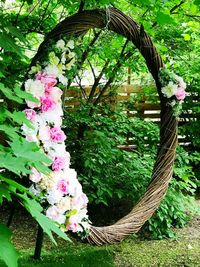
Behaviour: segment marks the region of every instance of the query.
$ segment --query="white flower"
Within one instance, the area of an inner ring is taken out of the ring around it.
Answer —
[[[62,125],[62,121],[63,111],[61,105],[62,104],[57,104],[55,108],[54,109],[40,114],[38,119],[43,124],[47,122],[49,124],[53,124],[58,127]]]
[[[58,76],[59,82],[60,82],[65,86],[69,85],[68,84],[68,80],[65,76],[61,74],[61,75]]]
[[[178,88],[177,84],[175,84],[171,81],[170,81],[167,86],[163,87],[161,90],[164,95],[168,98],[173,97],[171,96],[175,95],[176,92]]]
[[[45,150],[52,159],[56,157],[57,156],[65,156],[66,154],[66,148],[64,143],[48,142],[44,142],[44,144],[43,145]]]
[[[68,42],[66,46],[71,49],[74,49],[74,42],[75,41],[72,40],[68,41]]]
[[[66,219],[66,217],[62,214],[61,214],[59,210],[56,206],[52,206],[48,208],[46,212],[46,216],[54,221],[59,223],[60,224],[64,224]]]
[[[60,201],[57,205],[58,209],[63,213],[71,209],[71,198],[68,196],[64,196],[66,197],[62,197]]]
[[[40,80],[36,80],[28,79],[25,83],[25,90],[33,95],[34,97],[39,98],[43,96],[45,92],[45,90],[44,86],[41,82]]]
[[[62,50],[66,49],[65,48],[65,44],[64,40],[60,39],[58,42],[57,40],[56,47]]]
[[[67,64],[66,65],[66,69],[69,70],[71,69],[75,62],[75,58],[71,58],[73,59]]]
[[[63,73],[63,71],[61,67],[62,66],[49,64],[45,69],[45,71],[47,74],[51,76],[51,75],[55,77],[57,77]]]
[[[46,197],[46,198],[49,203],[49,204],[53,205],[59,203],[62,198],[63,194],[61,192],[54,188],[52,191],[48,191],[48,193]]]

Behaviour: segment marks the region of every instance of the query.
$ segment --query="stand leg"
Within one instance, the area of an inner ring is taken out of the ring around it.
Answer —
[[[43,230],[39,224],[38,226],[38,230],[36,242],[34,254],[34,257],[32,258],[36,259],[40,259],[41,255],[43,240],[44,234]]]
[[[12,205],[11,208],[7,223],[8,224],[6,224],[8,228],[9,228],[12,222],[14,215],[16,206],[15,208],[15,205]]]

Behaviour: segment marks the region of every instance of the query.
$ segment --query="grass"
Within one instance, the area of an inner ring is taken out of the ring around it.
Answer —
[[[58,247],[52,244],[48,237],[45,237],[41,260],[34,260],[32,256],[34,251],[35,238],[36,234],[36,223],[29,217],[27,217],[22,214],[16,215],[11,227],[14,233],[13,242],[20,252],[19,267],[102,267],[156,267],[160,266],[173,267],[200,267],[200,217],[195,219],[185,228],[177,230],[177,239],[175,240],[170,239],[160,240],[145,240],[140,238],[135,235],[131,236],[119,244],[99,247],[82,243],[76,240],[72,243],[67,242],[58,238]],[[0,267],[6,266],[0,262]],[[3,222],[4,217],[0,219]]]

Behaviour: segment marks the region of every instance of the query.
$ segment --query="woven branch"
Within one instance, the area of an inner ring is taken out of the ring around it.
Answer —
[[[141,27],[129,17],[124,14],[119,10],[115,8],[110,8],[106,10],[99,9],[93,10],[83,11],[65,19],[56,26],[46,37],[44,41],[40,46],[38,52],[34,58],[31,65],[35,64],[48,44],[50,40],[58,40],[61,35],[65,34],[69,36],[78,36],[83,35],[90,29],[97,28],[102,29],[106,28],[125,37],[137,47],[144,58],[147,66],[155,81],[160,99],[161,111],[160,140],[160,145],[157,154],[157,158],[154,167],[151,181],[146,192],[130,213],[111,226],[98,227],[92,226],[89,234],[88,241],[91,243],[99,245],[118,242],[125,238],[129,234],[138,232],[143,225],[152,215],[158,207],[167,190],[169,182],[172,176],[173,166],[175,156],[177,141],[177,119],[173,116],[171,107],[166,104],[166,102],[161,93],[161,86],[158,77],[159,68],[163,67],[163,63],[152,41],[141,25]]]

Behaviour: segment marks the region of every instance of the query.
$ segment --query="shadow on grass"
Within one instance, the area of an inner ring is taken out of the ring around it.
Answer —
[[[113,257],[111,253],[105,249],[101,250],[94,251],[86,249],[88,250],[84,251],[63,255],[51,255],[45,256],[39,261],[32,258],[22,259],[19,262],[19,267],[72,267],[113,267],[115,266]]]

